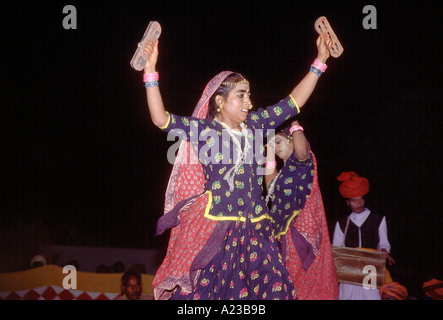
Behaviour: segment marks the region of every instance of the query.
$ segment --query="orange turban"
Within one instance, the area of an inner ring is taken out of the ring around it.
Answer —
[[[423,283],[423,289],[426,295],[432,299],[437,300],[443,300],[443,281],[434,278],[430,280]]]
[[[369,181],[365,178],[358,176],[355,172],[352,171],[348,172],[343,172],[336,178],[342,182],[339,187],[339,191],[343,198],[350,199],[360,197],[366,195],[369,191]]]
[[[382,299],[384,299],[384,295],[387,296],[393,297],[397,299],[398,300],[406,300],[408,296],[408,292],[406,288],[402,285],[397,282],[392,282],[390,283],[386,283],[381,286],[379,292],[380,290],[380,295]]]

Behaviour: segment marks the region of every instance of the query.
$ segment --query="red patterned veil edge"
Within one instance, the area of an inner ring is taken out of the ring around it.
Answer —
[[[195,196],[191,204],[181,209],[179,216],[180,223],[172,229],[166,255],[156,274],[152,284],[155,299],[169,299],[173,294],[176,287],[180,286],[183,291],[191,292],[198,273],[190,271],[192,262],[205,245],[217,225],[216,221],[204,218],[204,213],[209,198],[204,192],[205,179],[202,166],[190,143],[186,141],[182,141],[177,154],[165,194],[164,215],[172,211],[178,203],[191,197]],[[210,80],[206,87],[191,116],[202,119],[206,118],[208,111],[209,100],[227,76],[233,73],[232,71],[223,71]]]
[[[305,270],[298,254],[292,238],[291,228],[289,228],[286,238],[288,247],[286,261],[287,267],[297,291],[298,298],[301,300],[333,300],[338,299],[338,283],[335,265],[332,254],[331,246],[326,217],[319,185],[317,169],[317,162],[313,153],[311,152],[314,164],[314,178],[311,192],[307,199],[306,205],[293,223],[298,232],[309,242],[313,249],[314,257],[311,265]]]

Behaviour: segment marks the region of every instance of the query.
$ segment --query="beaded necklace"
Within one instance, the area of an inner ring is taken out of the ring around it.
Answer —
[[[224,176],[223,179],[227,181],[231,192],[234,190],[234,179],[236,172],[237,174],[239,169],[246,161],[246,156],[251,148],[249,141],[247,137],[247,131],[246,127],[244,123],[240,123],[242,131],[240,132],[237,130],[233,129],[223,122],[222,122],[215,118],[215,121],[219,122],[228,133],[230,136],[236,147],[237,153],[237,158],[234,167],[228,170]],[[244,148],[242,150],[241,143],[241,137],[245,138]]]

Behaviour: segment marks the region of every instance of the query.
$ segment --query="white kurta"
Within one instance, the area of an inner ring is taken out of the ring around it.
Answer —
[[[366,288],[362,286],[343,283],[340,283],[339,296],[339,300],[381,300],[379,290],[375,288]],[[388,242],[387,226],[385,217],[383,217],[378,230],[380,240],[378,245],[377,250],[385,249],[389,254],[391,247],[389,241]],[[364,209],[366,210],[359,214],[352,212],[349,219],[358,227],[362,225],[370,214],[370,210]],[[337,221],[335,228],[333,238],[333,246],[344,246],[344,234]],[[359,229],[359,245],[361,248],[361,234]]]

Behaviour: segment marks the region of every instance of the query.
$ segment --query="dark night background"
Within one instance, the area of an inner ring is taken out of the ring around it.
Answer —
[[[147,113],[142,75],[130,68],[129,62],[149,20],[158,20],[162,26],[158,67],[162,95],[168,110],[177,114],[190,115],[206,83],[218,72],[227,69],[243,73],[250,81],[254,106],[267,106],[284,97],[305,74],[316,55],[314,21],[323,14],[328,18],[345,49],[341,58],[328,60],[328,69],[299,117],[318,161],[319,179],[331,236],[336,220],[349,212],[338,192],[337,176],[343,171],[354,171],[370,180],[371,189],[366,201],[369,208],[387,216],[392,253],[397,263],[391,270],[394,280],[405,283],[412,292],[418,292],[422,282],[435,277],[443,281],[442,236],[442,119],[442,26],[436,1],[204,1],[13,1],[1,3],[1,56],[1,190],[0,207],[1,273],[21,269],[24,265],[17,257],[31,258],[38,243],[51,243],[61,245],[164,249],[168,236],[155,237],[155,224],[163,212],[164,195],[171,168],[165,155],[171,142],[166,141],[166,135],[153,125]],[[377,10],[377,30],[367,30],[362,27],[363,6],[373,4]],[[65,30],[62,25],[64,5],[76,6],[78,30]],[[29,236],[28,228],[36,235]]]

